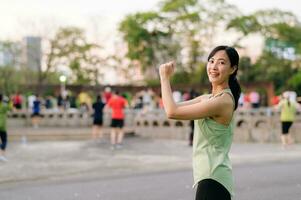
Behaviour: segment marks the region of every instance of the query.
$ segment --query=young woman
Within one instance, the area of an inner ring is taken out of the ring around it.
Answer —
[[[212,86],[212,93],[208,95],[202,95],[191,100],[176,104],[172,97],[172,93],[169,80],[174,70],[175,64],[171,62],[161,65],[159,71],[160,71],[161,89],[164,108],[168,118],[184,120],[194,120],[195,124],[193,146],[193,164],[194,186],[197,186],[196,200],[218,200],[216,199],[230,200],[233,195],[233,180],[231,163],[228,154],[232,143],[233,133],[233,113],[237,106],[241,90],[236,77],[238,69],[239,57],[238,53],[234,48],[226,46],[218,46],[209,54],[207,66],[207,74]]]
[[[296,102],[290,100],[289,95],[288,93],[284,93],[282,99],[277,106],[277,108],[279,108],[281,113],[280,118],[281,123],[282,127],[282,133],[281,137],[282,147],[285,148],[289,145],[293,143],[293,140],[290,134],[289,135],[289,131],[292,125],[295,120],[296,113],[297,109],[297,103],[294,103]]]
[[[7,143],[7,135],[6,122],[7,116],[6,116],[8,111],[11,110],[11,106],[10,106],[3,102],[3,96],[4,95],[0,94],[0,137],[1,141],[0,146],[0,161],[6,162],[7,161],[8,161],[6,157],[5,158],[5,154]]]

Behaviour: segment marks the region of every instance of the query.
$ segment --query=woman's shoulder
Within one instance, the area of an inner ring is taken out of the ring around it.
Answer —
[[[215,100],[219,108],[221,108],[221,111],[226,111],[227,109],[225,108],[229,108],[229,110],[227,112],[231,110],[233,107],[234,109],[235,104],[234,99],[231,93],[227,92],[224,92],[220,94],[214,98],[214,102]]]
[[[202,94],[204,95],[200,95],[199,98],[202,100],[207,100],[213,95],[209,94]]]

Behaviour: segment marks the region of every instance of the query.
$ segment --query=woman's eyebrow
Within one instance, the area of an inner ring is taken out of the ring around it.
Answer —
[[[209,60],[213,59],[214,60],[222,60],[226,61],[226,59],[224,58],[217,58],[217,59],[213,57],[212,56]]]

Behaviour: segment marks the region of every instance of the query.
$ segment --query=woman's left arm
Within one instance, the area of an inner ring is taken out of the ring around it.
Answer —
[[[223,95],[217,98],[206,100],[201,101],[194,104],[186,105],[177,105],[174,100],[172,96],[172,92],[169,79],[173,72],[174,64],[171,62],[160,66],[160,70],[161,90],[164,107],[166,113],[168,118],[175,119],[186,120],[190,120],[199,119],[205,117],[210,117],[223,115],[223,112],[228,112],[229,110],[224,108],[230,108],[231,111],[233,102],[230,96],[226,94],[226,97]]]

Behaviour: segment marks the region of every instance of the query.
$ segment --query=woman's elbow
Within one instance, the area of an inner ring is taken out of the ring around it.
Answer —
[[[167,118],[172,119],[174,114],[172,111],[168,110],[166,110],[166,114]]]
[[[167,118],[170,119],[178,119],[178,117],[176,113],[177,112],[168,111],[170,112],[166,112]]]
[[[178,113],[178,111],[176,107],[168,107],[170,108],[166,108],[165,110],[167,118],[171,119],[175,119],[177,117]]]

